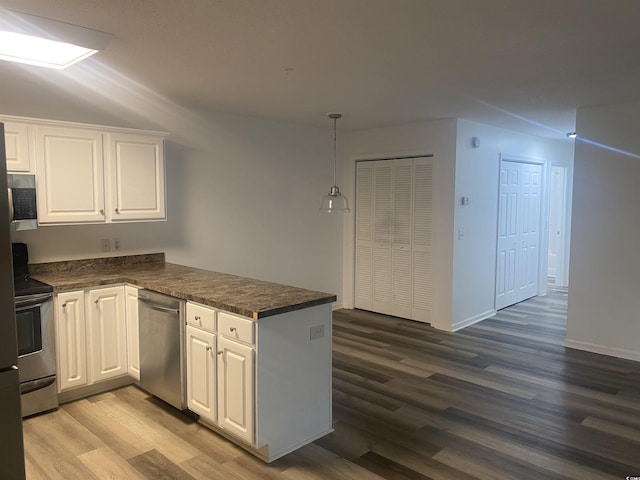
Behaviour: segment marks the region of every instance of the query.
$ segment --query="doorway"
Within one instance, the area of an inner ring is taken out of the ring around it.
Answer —
[[[542,195],[542,164],[503,158],[500,164],[498,223],[495,308],[498,310],[532,297],[538,294],[539,263]]]
[[[549,232],[548,265],[547,275],[550,283],[559,286],[567,286],[566,246],[567,224],[567,200],[568,178],[568,167],[554,164],[551,168],[550,189]]]

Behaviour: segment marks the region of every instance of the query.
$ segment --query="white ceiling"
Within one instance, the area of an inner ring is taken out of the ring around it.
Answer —
[[[326,112],[340,111],[346,114],[339,126],[349,130],[449,117],[459,117],[540,135],[561,137],[561,132],[574,130],[576,107],[640,100],[640,0],[55,0],[0,0],[0,6],[107,32],[114,36],[107,49],[87,61],[59,73],[0,61],[0,113],[19,113],[26,104],[41,117],[61,106],[85,106],[88,101],[98,112],[128,108],[127,95],[149,96],[149,102],[272,118],[327,128]]]

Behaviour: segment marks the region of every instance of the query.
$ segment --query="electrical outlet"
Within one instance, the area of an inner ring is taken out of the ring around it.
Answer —
[[[101,242],[101,248],[102,252],[110,252],[111,250],[111,240],[109,239],[102,239]]]
[[[316,339],[323,338],[324,336],[324,325],[320,325],[318,326],[314,326],[310,328],[310,340],[314,340]]]
[[[113,251],[120,251],[121,249],[121,240],[118,238],[113,238],[112,241]]]

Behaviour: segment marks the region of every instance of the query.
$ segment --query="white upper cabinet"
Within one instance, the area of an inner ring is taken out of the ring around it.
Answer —
[[[39,224],[63,223],[104,222],[104,169],[102,139],[102,134],[96,131],[73,128],[37,127],[35,131],[36,149],[36,160]]]
[[[119,133],[110,133],[106,136],[108,148],[109,206],[107,213],[107,219],[114,222],[132,220],[157,220],[165,218],[165,177],[163,139],[156,136]]]
[[[43,225],[160,221],[166,219],[164,140],[166,133],[48,120],[32,119],[24,117],[0,116],[0,120],[5,124],[5,139],[7,155],[7,171],[36,174],[38,205],[38,223]]]
[[[12,172],[33,173],[33,167],[29,150],[29,144],[28,125],[13,123],[5,123],[5,139],[6,157],[7,171]]]

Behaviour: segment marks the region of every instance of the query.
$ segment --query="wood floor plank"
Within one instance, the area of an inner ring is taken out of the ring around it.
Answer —
[[[186,461],[179,466],[196,480],[241,480],[243,478],[226,469],[223,464],[214,460],[209,455],[203,454]]]
[[[148,480],[153,477],[147,477],[139,473],[128,464],[126,460],[107,447],[101,447],[101,448],[88,452],[79,456],[78,459],[100,479],[137,480]]]
[[[407,467],[410,471],[414,471],[427,478],[439,480],[475,480],[476,477],[468,474],[454,467],[452,467],[433,458],[436,452],[431,454],[427,452],[419,452],[392,442],[380,440],[374,446],[372,451],[381,456],[390,460],[399,465]],[[372,463],[368,468],[375,468]],[[365,466],[361,462],[360,466]]]
[[[587,417],[582,423],[584,426],[604,432],[608,433],[614,436],[625,438],[637,444],[636,450],[639,456],[640,454],[640,429],[618,424],[607,420],[594,417]],[[616,441],[616,448],[618,447],[618,443]]]
[[[129,459],[128,463],[138,471],[144,479],[173,480],[196,480],[191,475],[154,449]]]
[[[195,447],[179,437],[171,430],[164,427],[150,418],[140,414],[140,411],[128,404],[117,402],[104,401],[95,404],[107,414],[119,419],[132,433],[146,439],[153,444],[155,449],[175,463],[178,464],[196,456],[202,453]]]
[[[326,450],[315,444],[310,444],[300,449],[292,454],[292,460],[296,463],[283,472],[283,477],[292,480],[324,480],[328,479],[341,480],[382,480],[386,477],[380,475],[336,455]]]
[[[97,401],[87,399],[74,402],[67,405],[64,410],[77,421],[99,438],[120,456],[126,459],[143,453],[153,449],[153,444],[144,437],[137,434],[120,421],[118,416],[111,415],[97,405]],[[113,394],[109,397],[101,397],[104,398],[114,399]]]
[[[60,431],[75,441],[63,447],[68,455],[76,456],[103,446],[104,444],[101,440],[80,423],[75,420],[66,410],[58,410],[53,412],[23,420],[23,429],[25,436],[33,435],[35,432],[39,438],[45,438],[47,443],[57,450],[61,448],[57,439]]]
[[[30,424],[24,428],[25,455],[27,459],[26,465],[28,474],[28,480],[102,480],[88,468],[74,455],[66,449],[74,439],[66,432],[52,436],[51,432],[41,431],[37,425],[42,416],[32,417]]]
[[[375,471],[386,479],[393,480],[430,480],[432,478],[421,474],[405,465],[396,462],[374,452],[368,452],[356,460],[355,463],[368,469],[368,470]]]

